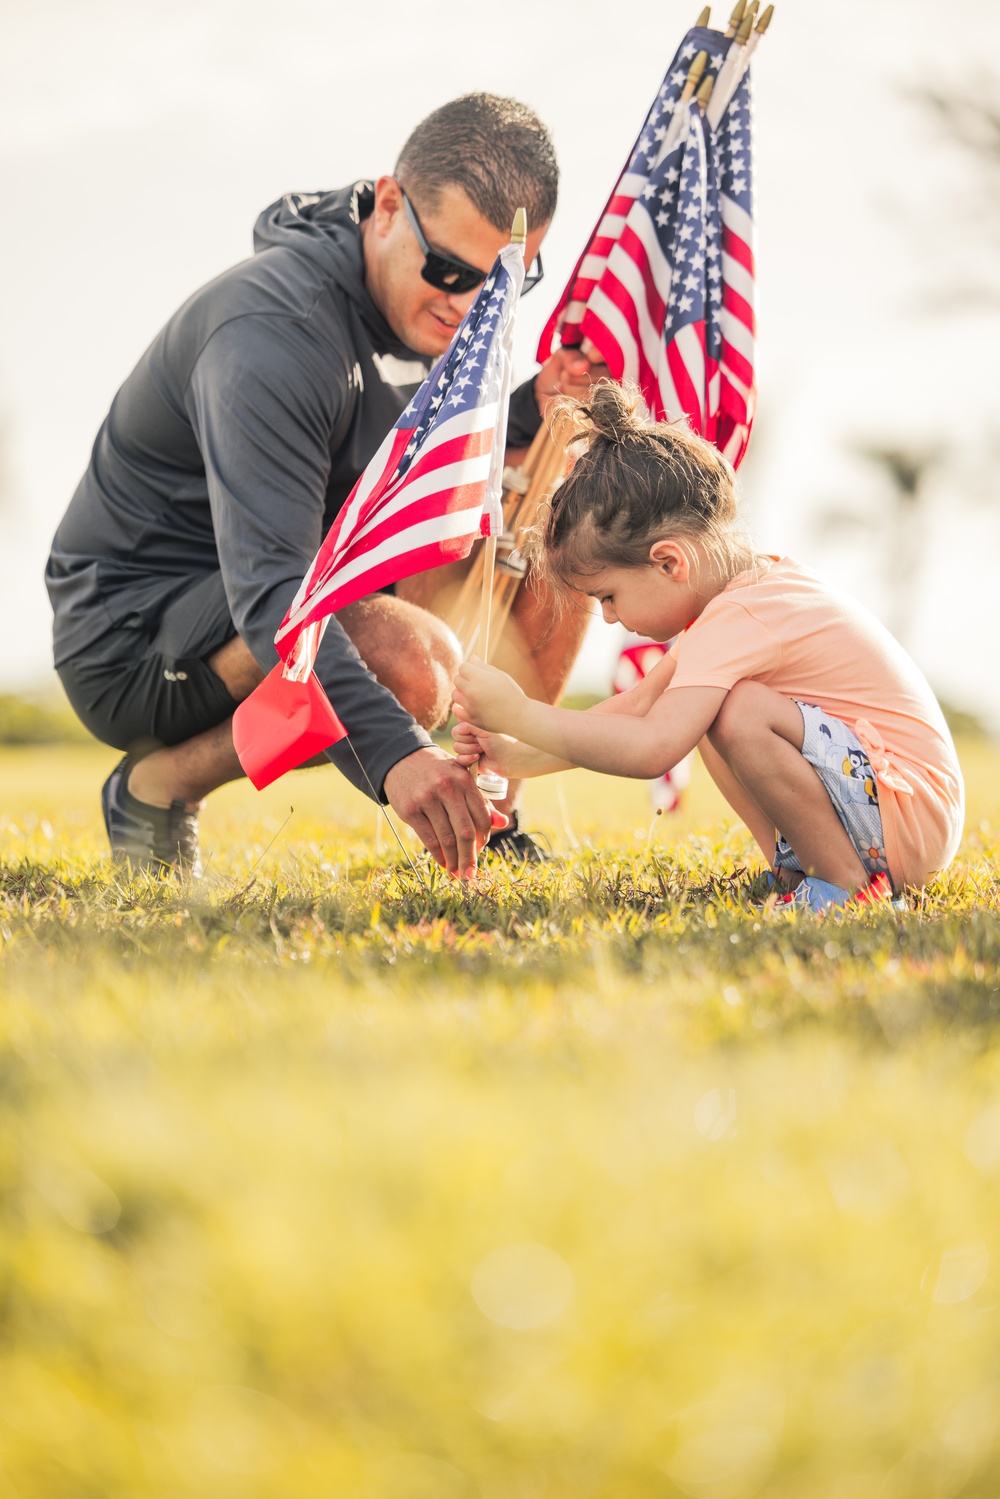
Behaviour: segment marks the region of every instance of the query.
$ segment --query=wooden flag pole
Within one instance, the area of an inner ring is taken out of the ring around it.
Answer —
[[[489,659],[489,638],[497,546],[496,533],[487,536],[484,551],[483,574],[477,645],[480,658],[484,663]],[[501,800],[506,797],[508,790],[508,780],[492,771],[482,770],[477,773],[476,780],[477,788],[488,800]],[[519,207],[515,213],[511,234],[511,243],[520,246],[523,253],[527,237],[527,217],[525,208]]]
[[[774,6],[769,4],[755,26],[759,0],[755,0],[745,12],[725,61],[717,76],[709,97],[703,101],[699,93],[699,99],[711,130],[716,131],[746,71],[752,54],[773,17]]]
[[[499,581],[506,581],[507,565],[505,553],[516,545],[516,519],[536,486],[536,477],[541,460],[548,450],[549,438],[546,426],[542,423],[520,467],[516,470],[506,469],[504,473],[504,534],[499,540],[498,551],[502,543]],[[459,640],[464,653],[475,647],[475,634],[479,596],[485,574],[485,547],[476,549],[472,563],[457,594],[443,615]]]
[[[766,32],[772,21],[774,10],[774,4],[769,4],[758,19],[748,40],[746,56],[748,60],[759,43],[760,38]]]
[[[692,62],[663,140],[658,151],[657,166],[676,145],[687,126],[687,114],[684,108],[695,94],[697,88],[702,79],[709,55],[707,51],[703,50],[697,53]]]
[[[566,461],[565,445],[550,420],[543,424],[546,439],[546,444],[529,489],[520,499],[509,523],[509,529],[517,544],[523,531],[534,523],[540,505],[550,498],[561,478]],[[496,579],[494,588],[492,625],[495,638],[502,632],[510,615],[518,589],[526,573],[526,566],[515,551],[507,565]]]
[[[477,636],[477,652],[484,663],[488,661],[490,628],[497,545],[497,535],[493,534],[485,539],[483,566],[483,581],[480,602],[479,622]]]

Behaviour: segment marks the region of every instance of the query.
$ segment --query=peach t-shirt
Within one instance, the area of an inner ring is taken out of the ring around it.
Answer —
[[[852,728],[868,754],[877,780],[887,862],[894,885],[918,886],[953,859],[961,837],[964,817],[964,787],[953,741],[935,696],[920,670],[889,632],[862,606],[789,558],[773,558],[731,580],[671,648],[678,665],[667,692],[686,687],[731,687],[744,678],[761,681],[784,696],[816,705]]]

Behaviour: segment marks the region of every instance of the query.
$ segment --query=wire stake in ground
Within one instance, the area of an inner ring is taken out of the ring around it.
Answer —
[[[427,883],[407,850],[395,825],[385,809],[348,734],[346,741],[361,772],[375,802],[381,808],[386,821],[392,832],[410,868],[421,885],[426,889]]]

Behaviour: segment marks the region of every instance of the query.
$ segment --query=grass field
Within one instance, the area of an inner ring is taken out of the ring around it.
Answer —
[[[561,858],[543,871],[488,870],[473,889],[403,866],[384,820],[332,772],[304,772],[259,796],[243,785],[219,792],[202,820],[210,875],[202,888],[118,878],[105,857],[96,790],[115,756],[90,747],[0,752],[0,1213],[0,1499],[633,1499],[679,1495],[699,1499],[994,1499],[1000,1489],[1000,751],[975,741],[961,747],[969,781],[969,835],[954,867],[901,914],[874,911],[846,920],[780,916],[755,902],[752,849],[700,776],[680,817],[651,820],[644,787],[577,773],[530,787],[527,822],[548,832]]]

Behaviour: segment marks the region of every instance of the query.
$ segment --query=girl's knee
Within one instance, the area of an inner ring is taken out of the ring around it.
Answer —
[[[729,690],[707,735],[710,743],[725,759],[727,750],[745,742],[760,716],[759,711],[761,700],[760,691],[762,684],[749,680],[740,680]]]

